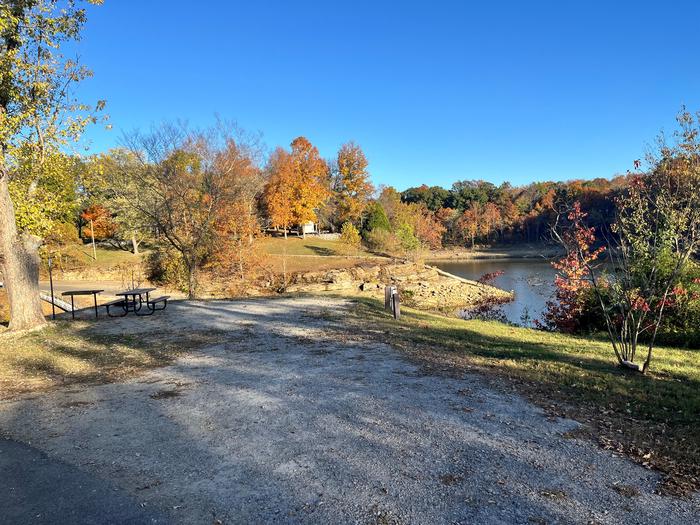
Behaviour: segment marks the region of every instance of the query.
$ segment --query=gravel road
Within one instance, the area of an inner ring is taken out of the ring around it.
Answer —
[[[158,368],[125,383],[69,387],[0,403],[0,432],[15,442],[0,442],[0,490],[13,492],[13,499],[0,494],[0,516],[34,517],[33,523],[80,522],[51,507],[53,494],[41,491],[46,497],[27,498],[41,476],[19,476],[13,454],[38,454],[85,476],[85,483],[108,483],[122,510],[105,514],[105,521],[141,523],[385,523],[699,523],[700,499],[682,500],[654,494],[658,475],[583,440],[565,436],[578,424],[568,420],[553,420],[518,395],[497,390],[476,373],[457,378],[427,375],[398,352],[380,343],[342,337],[343,317],[353,303],[333,298],[290,298],[225,302],[172,303],[163,314],[145,318],[104,319],[95,325],[97,331],[126,332],[177,330],[225,330],[225,342],[187,354],[168,367]],[[83,500],[87,492],[75,489],[74,498]]]

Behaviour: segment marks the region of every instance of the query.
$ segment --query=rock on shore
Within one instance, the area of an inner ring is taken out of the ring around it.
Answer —
[[[329,291],[367,295],[377,297],[384,297],[384,285],[393,285],[398,287],[404,304],[422,309],[446,311],[470,307],[490,298],[510,298],[511,293],[484,284],[455,277],[428,265],[407,262],[407,263],[390,264],[297,274],[290,285],[286,288],[287,292],[300,292],[313,293]]]

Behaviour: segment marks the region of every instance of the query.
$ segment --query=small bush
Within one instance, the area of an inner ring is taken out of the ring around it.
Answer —
[[[365,240],[368,247],[372,251],[390,254],[395,254],[399,252],[401,247],[400,243],[394,234],[387,230],[383,229],[376,229],[370,231],[365,234]]]
[[[406,251],[413,251],[418,249],[421,245],[419,239],[415,236],[413,228],[409,224],[405,223],[401,223],[396,229],[396,237],[398,238],[402,248]]]
[[[150,252],[146,258],[145,262],[146,270],[146,275],[149,281],[155,284],[169,284],[181,289],[186,288],[187,278],[186,271],[181,256],[178,252],[162,247],[158,247]]]
[[[350,221],[343,223],[341,230],[340,240],[345,244],[350,247],[357,249],[361,246],[361,238],[358,230]]]

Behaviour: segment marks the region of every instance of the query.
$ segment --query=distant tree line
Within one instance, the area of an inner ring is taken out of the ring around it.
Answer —
[[[424,205],[435,217],[444,229],[442,241],[445,245],[473,246],[477,244],[536,242],[550,239],[550,228],[562,204],[579,201],[584,212],[588,214],[589,221],[599,232],[608,231],[614,219],[615,211],[614,198],[626,187],[627,175],[610,179],[599,178],[588,181],[576,180],[564,182],[539,182],[517,187],[504,183],[498,186],[484,180],[467,180],[454,183],[449,190],[438,186],[429,187],[425,185],[407,189],[400,194],[403,202]]]

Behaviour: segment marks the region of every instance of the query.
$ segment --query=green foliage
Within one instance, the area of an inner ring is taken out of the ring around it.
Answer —
[[[453,201],[451,192],[439,186],[428,187],[427,185],[423,185],[417,188],[409,188],[401,193],[401,199],[407,203],[424,203],[428,209],[434,212],[445,207]]]
[[[386,213],[381,203],[374,201],[367,206],[367,216],[363,230],[363,236],[367,237],[367,233],[379,230],[383,230],[387,232],[391,231],[391,226]]]
[[[413,227],[407,223],[400,223],[396,229],[395,234],[400,243],[402,249],[407,252],[412,252],[417,250],[421,247],[421,243],[414,233]]]
[[[133,250],[133,240],[138,244],[152,237],[152,229],[147,215],[133,205],[132,197],[139,194],[138,184],[141,178],[135,174],[143,171],[143,166],[134,154],[124,149],[114,149],[107,153],[92,157],[87,160],[85,174],[83,178],[83,190],[86,195],[88,203],[102,205],[111,212],[113,221],[116,227],[110,238],[110,242],[121,249]],[[115,174],[125,174],[125,176],[119,176]]]
[[[678,278],[667,302],[656,339],[658,343],[696,349],[700,347],[700,264],[691,261]],[[586,334],[605,332],[606,327],[599,300],[591,288],[582,289],[579,299],[581,306],[580,316],[577,323],[581,328],[575,333]],[[615,299],[612,293],[620,293],[619,289],[614,291],[608,284],[615,276],[603,276],[602,285],[599,291],[605,304],[609,304]],[[639,343],[649,342],[651,334],[647,332],[640,333]]]
[[[182,254],[176,250],[164,246],[160,246],[149,252],[145,260],[146,276],[149,281],[155,284],[166,284],[171,285],[183,291],[187,291],[187,271],[183,259]]]
[[[473,202],[484,205],[488,202],[495,202],[499,200],[502,190],[491,183],[481,180],[471,181],[473,180],[457,181],[452,185],[450,207],[456,208],[462,210],[467,209]]]
[[[26,147],[21,152],[16,168],[12,171],[9,186],[10,194],[14,204],[17,227],[20,232],[24,232],[44,238],[50,235],[60,225],[74,221],[79,207],[77,174],[78,176],[80,160],[55,151],[47,154],[41,163]]]
[[[71,90],[80,81],[91,76],[91,72],[74,60],[65,58],[60,51],[61,47],[68,42],[78,40],[86,18],[85,10],[78,7],[79,1],[57,2],[53,0],[8,0],[0,3],[0,99],[0,110],[4,113],[0,119],[0,143],[6,148],[2,153],[13,157],[13,150],[30,146],[40,157],[46,152],[78,139],[87,124],[97,121],[93,114],[104,109],[105,101],[99,101],[95,108],[76,102]],[[94,5],[102,2],[93,0]]]

